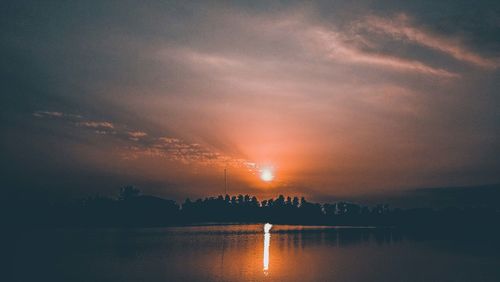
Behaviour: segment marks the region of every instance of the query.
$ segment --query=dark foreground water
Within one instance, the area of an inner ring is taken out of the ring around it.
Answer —
[[[65,229],[21,232],[13,241],[12,268],[13,281],[242,281],[500,281],[500,257],[495,243],[485,243],[478,239],[438,237],[410,238],[393,229],[310,227],[274,225],[270,233],[264,234],[263,225],[230,225],[223,226],[183,227],[151,229],[97,229],[93,230],[75,229]]]

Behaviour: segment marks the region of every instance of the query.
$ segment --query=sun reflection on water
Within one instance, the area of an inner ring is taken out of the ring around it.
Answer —
[[[269,266],[269,257],[270,237],[270,231],[272,227],[272,224],[266,223],[264,226],[264,244],[263,263],[263,271],[266,276],[268,274]]]

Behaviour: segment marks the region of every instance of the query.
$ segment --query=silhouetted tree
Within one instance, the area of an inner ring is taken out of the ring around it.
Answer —
[[[136,197],[140,195],[140,190],[135,188],[134,186],[129,186],[131,185],[123,187],[120,189],[120,193],[119,196],[120,200],[127,200]]]
[[[263,200],[261,203],[261,207],[265,208],[266,207],[268,206],[268,201],[267,200]]]

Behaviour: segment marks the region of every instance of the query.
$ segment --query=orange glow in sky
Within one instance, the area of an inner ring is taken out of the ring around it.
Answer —
[[[11,25],[7,40],[13,64],[23,66],[12,70],[12,81],[23,81],[28,87],[8,86],[12,106],[6,114],[11,121],[2,126],[2,158],[8,179],[5,185],[15,188],[77,197],[95,194],[113,196],[117,188],[129,184],[139,187],[144,193],[179,200],[224,194],[250,194],[262,199],[282,194],[329,200],[333,197],[411,191],[416,187],[447,187],[500,182],[498,152],[500,141],[498,79],[500,64],[498,41],[494,36],[478,37],[496,26],[486,25],[476,32],[460,25],[440,26],[445,22],[413,9],[373,9],[371,2],[333,1],[329,4],[276,5],[272,13],[264,5],[250,9],[245,5],[211,5],[179,2],[174,9],[170,5],[110,10],[103,30],[101,20],[81,16],[80,9],[59,10],[45,5],[29,19],[20,14],[9,15],[11,23],[32,21],[34,32],[27,32],[28,25]],[[60,20],[54,29],[46,20],[46,9],[51,18]],[[64,177],[56,177],[63,168],[71,177],[71,183]],[[30,52],[19,52],[16,46],[29,46]],[[48,91],[44,97],[30,88]],[[39,72],[51,80],[39,79]],[[181,17],[176,11],[187,11]],[[45,162],[54,157],[58,162]],[[87,60],[90,54],[98,59]]]

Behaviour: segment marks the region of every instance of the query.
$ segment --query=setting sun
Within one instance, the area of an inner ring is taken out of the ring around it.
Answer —
[[[273,180],[274,179],[274,175],[272,170],[268,168],[264,168],[266,169],[262,169],[260,175],[261,180],[266,181],[264,182],[269,182]]]

